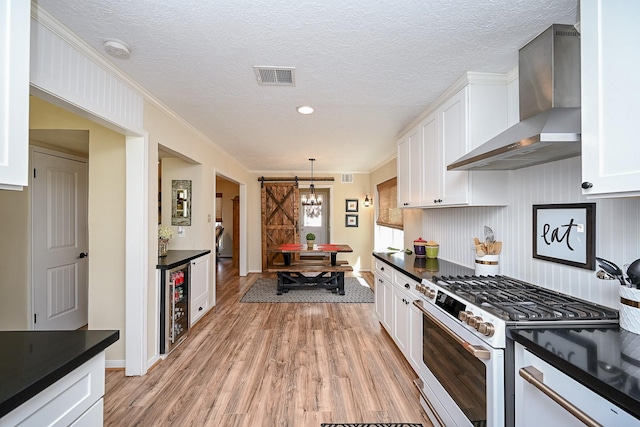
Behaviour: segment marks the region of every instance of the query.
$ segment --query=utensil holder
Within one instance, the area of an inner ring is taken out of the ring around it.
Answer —
[[[494,276],[500,274],[499,261],[499,255],[488,255],[480,256],[476,255],[475,266],[475,274],[479,276]]]
[[[635,334],[640,334],[640,289],[621,286],[620,289],[620,308],[619,312],[620,322],[620,327]]]

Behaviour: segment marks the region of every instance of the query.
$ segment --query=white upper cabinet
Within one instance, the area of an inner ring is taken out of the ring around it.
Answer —
[[[581,62],[582,108],[582,190],[584,195],[598,197],[617,197],[640,196],[640,167],[637,144],[638,127],[637,123],[640,116],[640,80],[637,73],[640,68],[640,34],[635,29],[640,12],[640,2],[636,0],[581,0]]]
[[[420,144],[419,129],[415,127],[398,143],[398,202],[400,207],[415,207],[421,205],[423,174],[421,162],[423,150]]]
[[[504,75],[469,73],[429,108],[427,115],[398,141],[398,190],[400,195],[411,194],[411,199],[407,200],[399,196],[399,207],[490,206],[507,205],[507,171],[448,171],[447,166],[471,150],[507,128],[508,124],[508,102],[507,79]],[[410,141],[416,148],[412,152],[404,146]],[[420,194],[416,193],[414,182],[420,182]],[[408,174],[408,168],[412,179],[402,179],[403,174]],[[411,168],[403,165],[411,161]],[[419,141],[413,142],[415,133]],[[405,187],[410,182],[413,187]]]
[[[7,189],[20,190],[28,184],[28,137],[29,115],[29,70],[30,48],[30,14],[31,2],[23,0],[3,0],[0,4],[0,46],[4,47],[0,51],[0,80],[5,88],[1,91],[0,108],[0,127],[2,131],[0,135],[0,189]]]

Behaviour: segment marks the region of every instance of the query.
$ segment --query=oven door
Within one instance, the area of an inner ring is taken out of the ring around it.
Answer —
[[[417,382],[421,395],[421,403],[435,425],[450,426],[478,426],[501,427],[504,423],[504,350],[493,348],[486,344],[438,307],[423,301],[413,302],[423,312],[423,363],[421,377],[422,381]]]

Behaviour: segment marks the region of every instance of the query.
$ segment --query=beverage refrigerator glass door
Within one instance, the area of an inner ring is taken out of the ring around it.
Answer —
[[[464,326],[453,320],[439,308],[427,302],[414,304],[423,312],[423,365],[420,374],[422,380],[421,403],[436,425],[441,424],[448,426],[481,426],[495,427],[504,425],[504,351],[490,346],[466,330]],[[451,307],[458,311],[464,307]]]

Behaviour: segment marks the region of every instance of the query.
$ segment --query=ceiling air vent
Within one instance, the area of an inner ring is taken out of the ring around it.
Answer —
[[[295,86],[295,67],[283,67],[261,66],[254,66],[254,70],[257,80],[260,85],[294,86]]]
[[[346,174],[341,174],[341,183],[353,183],[353,174],[348,173]]]

